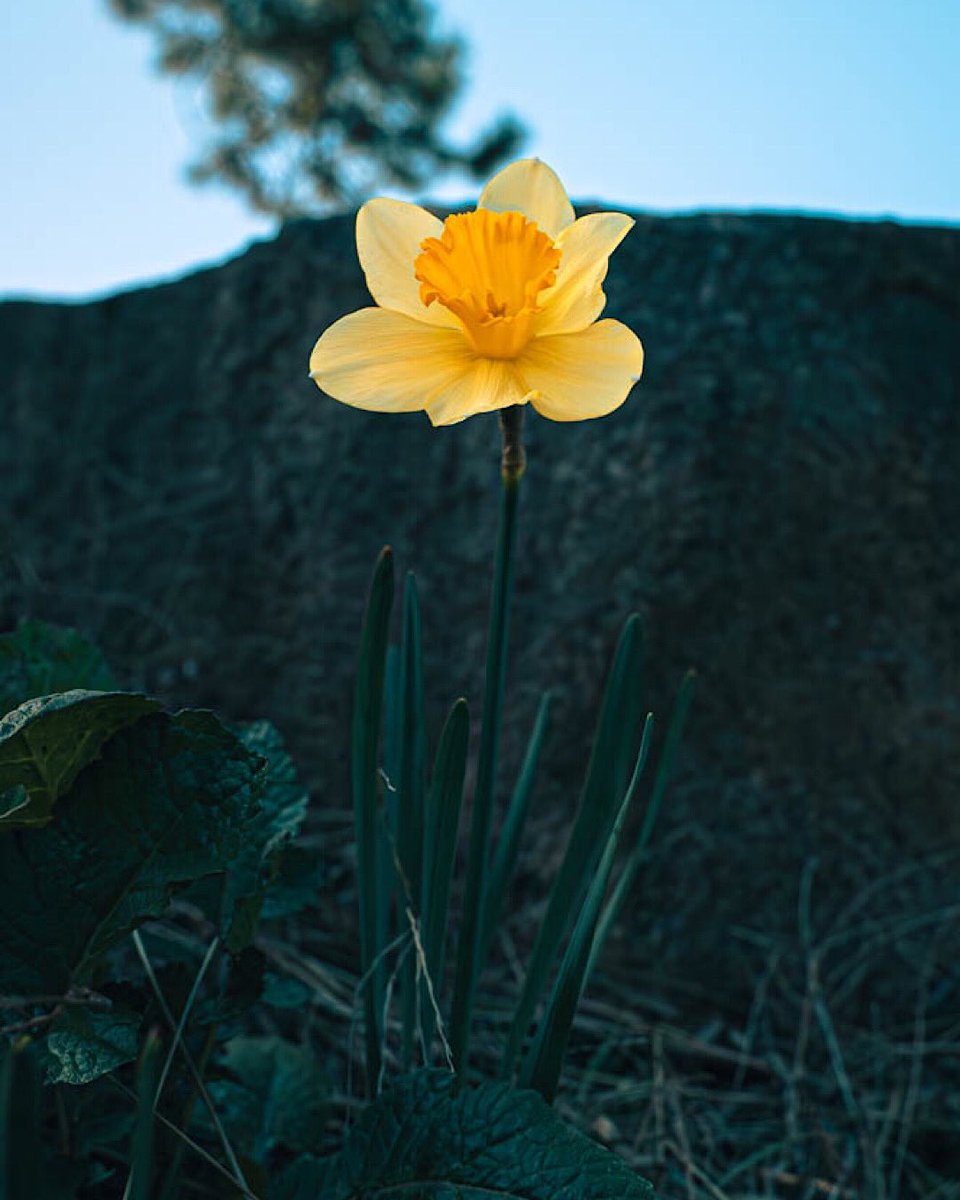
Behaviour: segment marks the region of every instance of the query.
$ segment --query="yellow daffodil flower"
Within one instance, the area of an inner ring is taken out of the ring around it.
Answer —
[[[578,219],[557,175],[541,161],[528,158],[505,167],[485,186],[475,211],[450,216],[443,222],[418,205],[385,198],[371,199],[359,210],[356,226],[358,254],[375,307],[364,308],[337,321],[318,339],[310,359],[310,377],[331,397],[357,408],[388,412],[425,411],[434,425],[455,424],[474,414],[530,403],[545,417],[562,422],[605,416],[622,404],[643,370],[643,350],[638,337],[614,319],[597,320],[607,300],[602,289],[610,255],[635,222],[623,213],[595,213]]]

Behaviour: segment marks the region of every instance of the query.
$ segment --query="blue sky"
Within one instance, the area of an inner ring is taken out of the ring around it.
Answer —
[[[440,28],[462,32],[471,49],[465,93],[449,124],[451,133],[468,137],[500,109],[510,108],[527,122],[531,135],[525,150],[555,166],[574,197],[645,209],[773,208],[960,222],[960,0],[436,0]],[[187,185],[183,173],[204,123],[202,96],[192,84],[173,84],[153,73],[150,35],[113,19],[104,0],[10,0],[0,15],[0,295],[83,296],[179,273],[234,252],[252,238],[271,235],[271,221],[251,215],[231,192]],[[455,178],[430,189],[432,199],[467,199],[472,186]]]

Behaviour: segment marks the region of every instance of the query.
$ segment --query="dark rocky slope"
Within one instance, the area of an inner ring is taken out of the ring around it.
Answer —
[[[555,795],[529,867],[549,866],[561,815],[574,803],[604,671],[623,616],[637,608],[647,624],[650,706],[663,713],[688,663],[702,675],[688,746],[641,917],[657,951],[690,966],[705,946],[726,956],[713,916],[756,926],[793,926],[800,864],[819,854],[826,878],[845,890],[912,854],[960,833],[960,230],[776,216],[642,217],[611,265],[608,311],[639,331],[648,353],[645,380],[616,415],[580,425],[551,425],[531,414],[505,744],[506,765],[516,763],[542,687],[559,693],[541,796]],[[225,265],[172,283],[81,305],[11,302],[0,306],[4,425],[0,448],[0,625],[27,614],[79,625],[100,641],[120,674],[176,703],[209,703],[236,717],[268,715],[286,732],[323,805],[346,805],[345,733],[360,616],[374,556],[386,541],[421,581],[428,652],[427,679],[433,733],[457,693],[478,700],[497,485],[497,429],[493,417],[435,431],[421,414],[394,418],[352,411],[320,395],[305,374],[313,339],[335,317],[367,302],[347,217],[297,224]],[[680,922],[702,935],[677,939]]]

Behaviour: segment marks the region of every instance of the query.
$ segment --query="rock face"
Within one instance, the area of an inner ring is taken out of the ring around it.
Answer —
[[[530,413],[503,775],[516,765],[542,688],[558,693],[540,793],[544,836],[528,865],[549,867],[555,829],[574,805],[605,669],[624,615],[638,609],[647,629],[650,706],[664,715],[685,666],[702,676],[686,750],[662,833],[649,919],[664,952],[674,941],[671,911],[710,913],[721,893],[732,920],[793,923],[799,865],[814,854],[852,884],[889,860],[905,839],[922,847],[960,829],[960,230],[776,216],[643,217],[611,263],[608,311],[639,332],[647,352],[646,376],[621,411],[597,422],[553,426]],[[351,218],[290,224],[277,240],[180,281],[80,305],[10,302],[0,306],[0,346],[6,381],[0,460],[0,625],[26,614],[78,625],[99,641],[119,674],[177,704],[212,704],[234,717],[270,716],[285,733],[323,805],[347,805],[346,732],[360,617],[374,557],[387,541],[422,585],[431,732],[460,693],[478,713],[489,567],[496,526],[498,433],[492,416],[435,431],[423,416],[364,415],[323,397],[306,377],[313,340],[335,317],[369,302],[354,254]]]

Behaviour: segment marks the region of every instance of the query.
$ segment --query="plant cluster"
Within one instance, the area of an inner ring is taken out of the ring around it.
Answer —
[[[371,766],[373,787],[357,814],[361,931],[373,912],[373,967],[362,982],[368,1105],[338,1153],[330,1154],[329,1074],[321,1052],[297,1019],[310,990],[280,968],[257,924],[297,916],[313,902],[320,882],[315,857],[295,844],[308,804],[278,733],[265,721],[232,728],[204,710],[165,713],[151,698],[119,690],[100,653],[76,633],[29,621],[0,640],[0,695],[11,710],[0,722],[0,1000],[5,1047],[0,1094],[0,1173],[11,1195],[100,1197],[199,1194],[272,1198],[360,1194],[383,1180],[519,1189],[536,1156],[536,1195],[553,1195],[559,1179],[583,1196],[646,1195],[645,1184],[620,1161],[569,1128],[551,1108],[576,1004],[594,956],[638,865],[650,820],[604,908],[604,895],[627,804],[614,802],[632,768],[622,732],[637,721],[640,638],[635,619],[628,623],[611,674],[577,829],[555,887],[504,1053],[502,1080],[464,1088],[454,1067],[441,1004],[451,881],[466,762],[467,706],[454,704],[425,787],[419,609],[414,578],[406,580],[402,644],[388,646],[393,561],[385,551],[375,575],[361,649],[354,741],[355,769]],[[481,956],[488,954],[515,861],[546,722],[546,697],[503,825],[478,930]],[[513,1065],[559,956],[559,971],[514,1079]],[[649,740],[649,720],[625,801],[633,799]],[[656,812],[669,764],[662,761],[651,810]]]
[[[263,722],[232,728],[205,710],[169,713],[147,696],[118,690],[95,649],[72,634],[26,623],[3,644],[9,711],[0,726],[0,1006],[14,1011],[0,1089],[0,1178],[15,1200],[52,1187],[82,1197],[178,1197],[186,1188],[259,1200],[354,1196],[398,1189],[415,1196],[478,1190],[523,1197],[647,1198],[651,1187],[623,1162],[568,1126],[552,1110],[576,1010],[595,961],[641,866],[692,693],[692,673],[684,679],[651,784],[645,783],[653,720],[642,703],[642,637],[635,613],[625,623],[605,689],[576,819],[549,894],[494,1080],[477,1084],[471,1069],[471,1032],[483,975],[516,865],[546,724],[548,697],[543,697],[519,777],[500,821],[495,803],[520,483],[526,466],[521,423],[529,401],[566,421],[599,416],[622,404],[642,369],[643,349],[632,330],[600,316],[607,259],[631,225],[620,213],[577,220],[559,179],[536,159],[505,169],[484,189],[478,209],[421,244],[418,297],[400,261],[412,246],[375,234],[357,240],[374,297],[391,303],[366,312],[400,328],[392,365],[413,358],[429,304],[439,298],[441,333],[426,332],[453,404],[438,411],[417,397],[435,424],[501,409],[501,518],[494,563],[483,709],[459,924],[451,921],[451,894],[467,772],[469,719],[465,700],[454,701],[428,770],[420,610],[415,577],[406,577],[400,645],[390,646],[395,571],[389,546],[378,559],[361,635],[351,740],[364,1084],[368,1103],[338,1152],[325,1153],[323,1071],[307,1029],[292,1039],[274,1010],[290,1006],[289,990],[271,985],[258,923],[283,880],[283,851],[304,822],[307,801],[277,731]],[[352,351],[325,335],[311,358],[316,381],[347,372],[346,401],[392,411],[398,403],[382,385],[382,343],[369,356],[351,318],[343,319]],[[613,871],[641,783],[648,797],[645,817],[612,888]],[[429,213],[403,205],[385,218],[421,227]],[[477,392],[496,372],[510,385]],[[454,966],[450,999],[445,983],[448,949]]]

